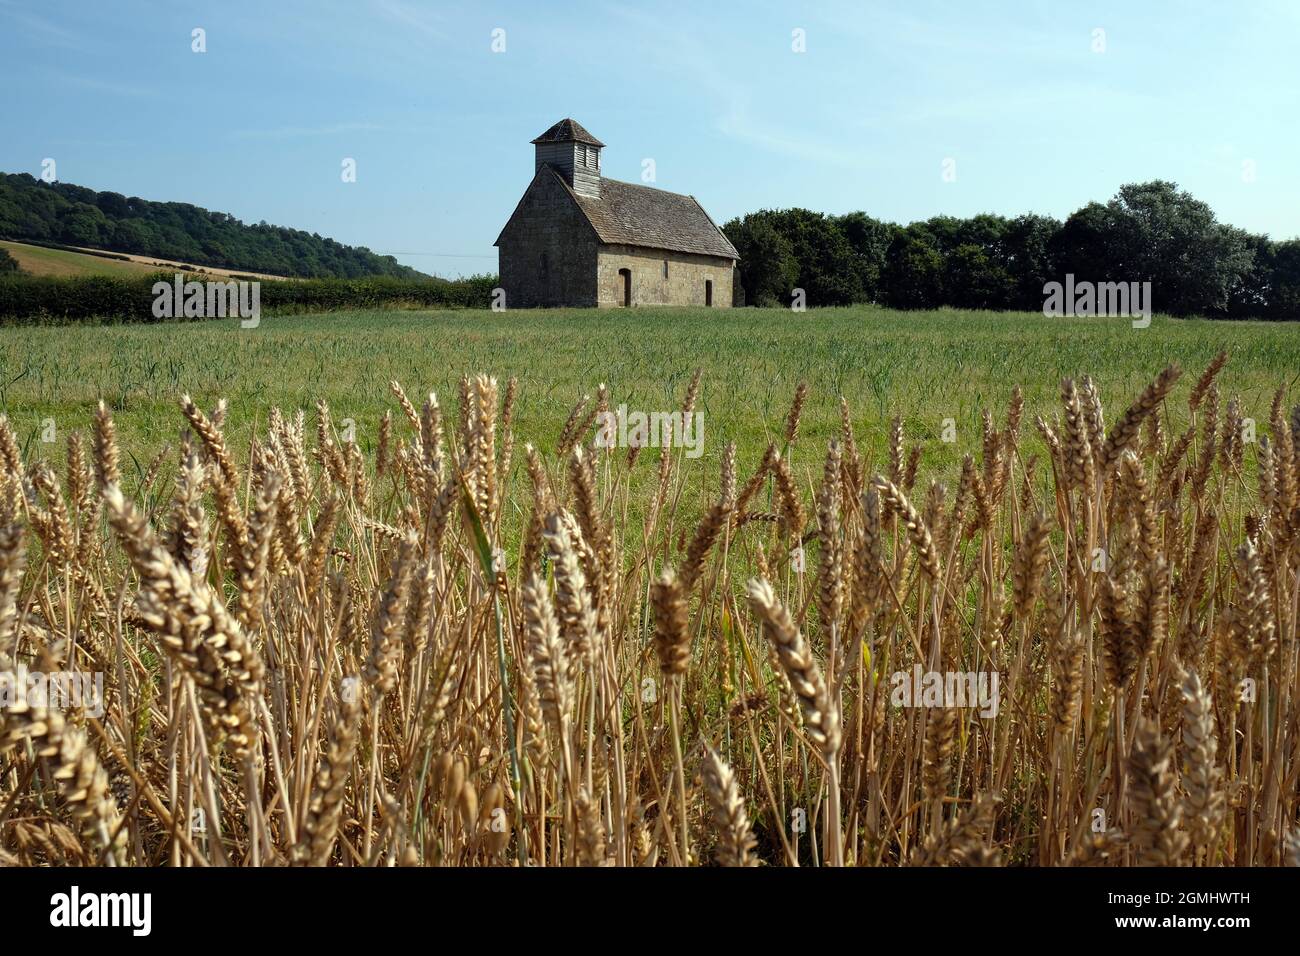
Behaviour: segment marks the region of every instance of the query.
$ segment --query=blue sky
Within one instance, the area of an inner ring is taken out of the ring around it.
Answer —
[[[1039,212],[1063,217],[1090,199],[1107,200],[1123,182],[1168,178],[1212,205],[1221,220],[1282,239],[1300,235],[1300,4],[1290,0],[1223,2],[720,2],[423,2],[419,0],[155,0],[0,0],[0,171],[39,173],[44,157],[55,158],[60,180],[157,200],[175,200],[307,230],[386,253],[425,271],[449,275],[496,270],[493,242],[532,175],[532,137],[569,115],[606,143],[602,172],[613,178],[640,182],[644,158],[655,160],[656,186],[695,195],[719,223],[751,210],[799,205],[834,214],[857,209],[900,223],[946,214]],[[341,163],[356,159],[357,182],[341,182]],[[190,50],[195,27],[206,30],[206,54]],[[943,160],[955,160],[956,181],[944,182]],[[795,29],[804,31],[806,53],[792,51]],[[504,30],[505,52],[491,50],[496,29]]]

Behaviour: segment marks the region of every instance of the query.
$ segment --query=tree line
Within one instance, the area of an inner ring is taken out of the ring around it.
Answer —
[[[1172,315],[1223,318],[1300,319],[1300,239],[1277,241],[1217,221],[1210,207],[1168,181],[1124,185],[1108,203],[1091,202],[1063,221],[1031,213],[1012,218],[988,214],[965,218],[941,216],[903,226],[878,220],[860,212],[832,216],[803,209],[763,210],[727,222],[722,229],[740,254],[739,273],[747,305],[789,305],[795,289],[803,289],[808,307],[871,302],[907,309],[949,306],[974,309],[1042,310],[1045,284],[1072,274],[1077,282],[1150,282],[1155,310]]]
[[[249,225],[230,215],[179,202],[155,202],[108,191],[100,192],[66,182],[48,183],[27,174],[0,174],[0,237],[41,242],[50,242],[190,262],[199,265],[300,278],[389,276],[408,279],[428,278],[423,273],[362,247],[348,246],[314,233],[259,222]]]

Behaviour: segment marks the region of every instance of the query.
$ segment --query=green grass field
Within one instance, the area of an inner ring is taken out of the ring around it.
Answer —
[[[24,272],[38,276],[95,276],[130,277],[158,271],[158,267],[142,262],[125,261],[71,251],[8,241],[0,241],[0,248],[8,250]]]
[[[111,258],[71,249],[61,249],[4,240],[0,244],[0,249],[6,249],[17,262],[22,272],[32,276],[61,278],[95,276],[130,278],[162,272],[175,272],[182,268],[191,272],[221,276],[252,276],[265,279],[277,279],[282,277],[207,266],[202,267],[149,256],[130,255],[128,259]]]
[[[1125,319],[1050,319],[1027,313],[900,312],[862,307],[807,311],[638,309],[630,311],[559,310],[511,313],[476,311],[354,312],[263,319],[260,329],[242,330],[236,320],[132,326],[0,329],[0,406],[39,455],[42,421],[54,418],[57,443],[43,446],[48,455],[60,455],[67,429],[86,428],[101,396],[113,406],[123,446],[145,460],[165,442],[174,443],[180,421],[175,398],[187,391],[208,408],[223,396],[231,403],[228,433],[238,448],[273,406],[311,409],[319,396],[329,401],[336,422],[352,417],[361,447],[371,449],[383,410],[394,407],[386,383],[397,378],[417,403],[431,389],[452,409],[461,373],[482,371],[521,379],[516,422],[518,441],[552,445],[574,401],[608,382],[613,404],[649,412],[676,408],[694,368],[705,370],[701,400],[706,456],[714,460],[728,439],[737,441],[744,470],[759,457],[768,438],[778,435],[796,383],[805,379],[812,388],[801,434],[821,441],[836,432],[840,394],[850,402],[859,444],[881,463],[891,416],[903,414],[908,440],[925,442],[927,468],[950,469],[980,442],[980,410],[991,407],[1000,421],[1013,384],[1024,387],[1028,431],[1036,413],[1056,414],[1061,377],[1090,373],[1098,383],[1112,421],[1164,365],[1177,361],[1194,377],[1224,347],[1232,358],[1219,383],[1226,399],[1239,396],[1244,416],[1266,421],[1273,391],[1300,376],[1300,335],[1294,325],[1171,320],[1157,316],[1150,328],[1137,330]],[[955,445],[938,441],[944,418],[958,426]],[[1178,388],[1175,420],[1190,382]]]

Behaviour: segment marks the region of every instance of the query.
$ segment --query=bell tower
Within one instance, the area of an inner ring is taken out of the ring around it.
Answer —
[[[555,124],[531,142],[535,145],[535,171],[545,164],[555,168],[578,195],[596,198],[600,197],[600,152],[604,145],[574,120],[567,118]]]

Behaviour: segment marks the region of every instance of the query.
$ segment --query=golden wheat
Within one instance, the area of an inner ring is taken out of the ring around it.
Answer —
[[[1300,830],[1297,593],[1300,568],[1300,414],[1278,390],[1257,443],[1238,399],[1219,405],[1228,358],[1221,354],[1178,402],[1178,368],[1163,370],[1108,428],[1098,381],[1083,375],[1062,382],[1058,409],[1029,409],[1015,388],[1002,426],[986,411],[979,440],[954,476],[929,472],[926,447],[891,409],[876,462],[844,396],[827,445],[808,449],[804,382],[759,461],[741,462],[730,444],[707,473],[682,449],[664,445],[653,462],[603,446],[593,433],[612,391],[603,383],[576,404],[553,446],[529,443],[514,462],[516,406],[528,383],[467,374],[447,418],[433,393],[417,408],[397,381],[371,456],[317,404],[313,448],[306,413],[273,411],[242,457],[228,435],[235,410],[182,397],[180,450],[129,449],[145,466],[130,485],[109,407],[95,409],[89,443],[73,431],[63,467],[25,458],[10,422],[0,415],[0,676],[70,671],[103,675],[106,710],[24,697],[0,710],[0,863],[170,865],[995,865],[1276,865],[1296,858]],[[696,371],[680,406],[694,414],[709,381]],[[1020,435],[1024,415],[1033,413],[1039,434]]]

